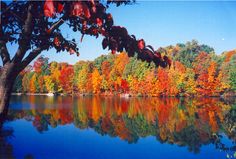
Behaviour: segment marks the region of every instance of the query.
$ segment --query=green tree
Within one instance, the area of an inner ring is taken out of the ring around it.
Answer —
[[[175,55],[173,58],[173,60],[178,61],[182,63],[187,67],[192,68],[192,64],[195,59],[200,52],[206,52],[208,54],[215,51],[214,50],[214,49],[206,45],[199,45],[199,43],[195,40],[190,41],[192,42],[188,42],[185,44],[177,44],[177,46],[181,48],[180,49]]]

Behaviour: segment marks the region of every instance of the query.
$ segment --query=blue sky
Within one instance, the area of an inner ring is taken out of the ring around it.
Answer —
[[[161,46],[175,45],[177,43],[184,43],[193,39],[195,39],[202,43],[209,45],[214,48],[217,54],[219,54],[224,51],[234,49],[236,48],[236,2],[202,2],[171,2],[143,1],[137,1],[137,3],[133,5],[128,5],[119,7],[111,6],[108,10],[113,16],[115,24],[126,27],[130,34],[134,34],[137,38],[141,38],[145,39],[146,43],[152,45],[156,49]],[[74,55],[70,56],[65,52],[57,54],[52,50],[42,53],[46,56],[50,58],[50,61],[54,60],[59,62],[63,61],[73,64],[79,60],[92,60],[102,54],[107,54],[109,50],[103,50],[101,44],[102,38],[97,39],[93,37],[85,36],[83,42],[79,44],[80,52],[80,56],[78,57]],[[79,40],[81,36],[79,33],[75,33],[64,28],[64,32],[70,37],[74,37]],[[16,46],[11,46],[10,50],[13,51]]]

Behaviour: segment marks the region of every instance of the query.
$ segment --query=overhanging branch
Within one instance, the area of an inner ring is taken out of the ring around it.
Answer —
[[[23,70],[26,66],[30,64],[30,62],[34,60],[43,50],[47,49],[48,46],[43,46],[45,47],[39,47],[31,51],[27,57],[22,61],[18,69],[19,72]]]
[[[21,62],[19,69],[19,71],[22,71],[26,66],[30,64],[30,62],[34,60],[42,51],[47,49],[49,46],[50,45],[46,45],[39,47],[31,51],[27,57]],[[64,21],[62,18],[60,19],[51,26],[50,29],[51,33],[61,25],[62,25]]]

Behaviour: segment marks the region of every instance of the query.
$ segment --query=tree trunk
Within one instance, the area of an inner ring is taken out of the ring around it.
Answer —
[[[9,105],[10,98],[14,82],[15,82],[16,76],[19,74],[15,71],[14,66],[14,64],[10,63],[5,65],[1,71],[0,80],[0,120],[3,120],[7,114]]]

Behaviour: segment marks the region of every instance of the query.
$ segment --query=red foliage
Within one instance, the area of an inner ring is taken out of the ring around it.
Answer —
[[[86,2],[79,1],[78,2],[74,2],[72,7],[72,11],[71,14],[75,16],[85,16],[86,18],[90,18],[91,16],[88,6],[84,3]]]
[[[58,37],[55,37],[53,42],[54,42],[55,45],[59,47],[60,46],[60,42]]]
[[[45,4],[44,5],[44,15],[47,17],[53,17],[55,14],[55,9],[53,0],[46,0]]]
[[[64,66],[60,72],[59,80],[61,85],[63,89],[66,93],[72,93],[73,89],[73,82],[74,70],[72,66],[65,66],[65,68]]]
[[[53,1],[54,0],[46,0],[44,6],[44,15],[47,17],[54,17],[56,12],[61,13],[63,11],[64,7],[62,3]]]
[[[138,47],[140,50],[144,49],[145,45],[145,43],[143,39],[139,40],[138,41]]]
[[[121,103],[121,107],[122,113],[127,113],[128,111],[129,106],[129,102],[125,100],[122,100]]]
[[[104,24],[103,23],[102,19],[98,18],[96,18],[96,22],[99,27],[100,27]]]
[[[57,9],[58,13],[61,13],[63,11],[64,7],[59,1],[57,4]]]
[[[146,46],[144,39],[136,40],[134,35],[129,35],[127,30],[123,27],[119,26],[113,26],[113,19],[111,14],[106,12],[106,8],[101,2],[92,0],[86,1],[76,1],[69,3],[60,2],[56,2],[51,0],[46,0],[44,7],[44,13],[46,17],[53,17],[57,11],[57,13],[61,13],[65,7],[71,10],[66,11],[64,12],[69,12],[69,18],[72,16],[76,16],[82,18],[81,22],[82,26],[81,33],[98,37],[99,34],[104,36],[104,39],[102,43],[104,49],[108,47],[112,54],[114,54],[117,52],[127,51],[129,56],[134,56],[135,52],[139,53],[138,54],[138,59],[149,62],[154,62],[158,66],[166,67],[171,65],[171,62],[166,55],[162,58],[160,54],[155,55],[154,48]],[[59,46],[59,44],[55,38],[54,46]],[[79,29],[75,28],[72,30],[76,31]],[[46,32],[51,33],[50,29]],[[73,53],[67,49],[72,55]],[[56,48],[60,50],[60,47]],[[64,8],[63,3],[65,6]]]
[[[126,80],[122,79],[121,82],[121,88],[125,91],[123,92],[127,92],[129,89],[128,82]]]
[[[59,109],[59,111],[61,122],[62,125],[69,124],[72,122],[73,122],[73,114],[71,110],[67,108],[61,108],[63,109]]]
[[[230,61],[232,56],[235,55],[236,55],[236,52],[234,51],[230,51],[226,53],[226,55],[225,62],[229,62]]]
[[[34,62],[33,67],[36,73],[40,74],[42,71],[42,66],[43,66],[45,61],[44,57],[40,57]]]

